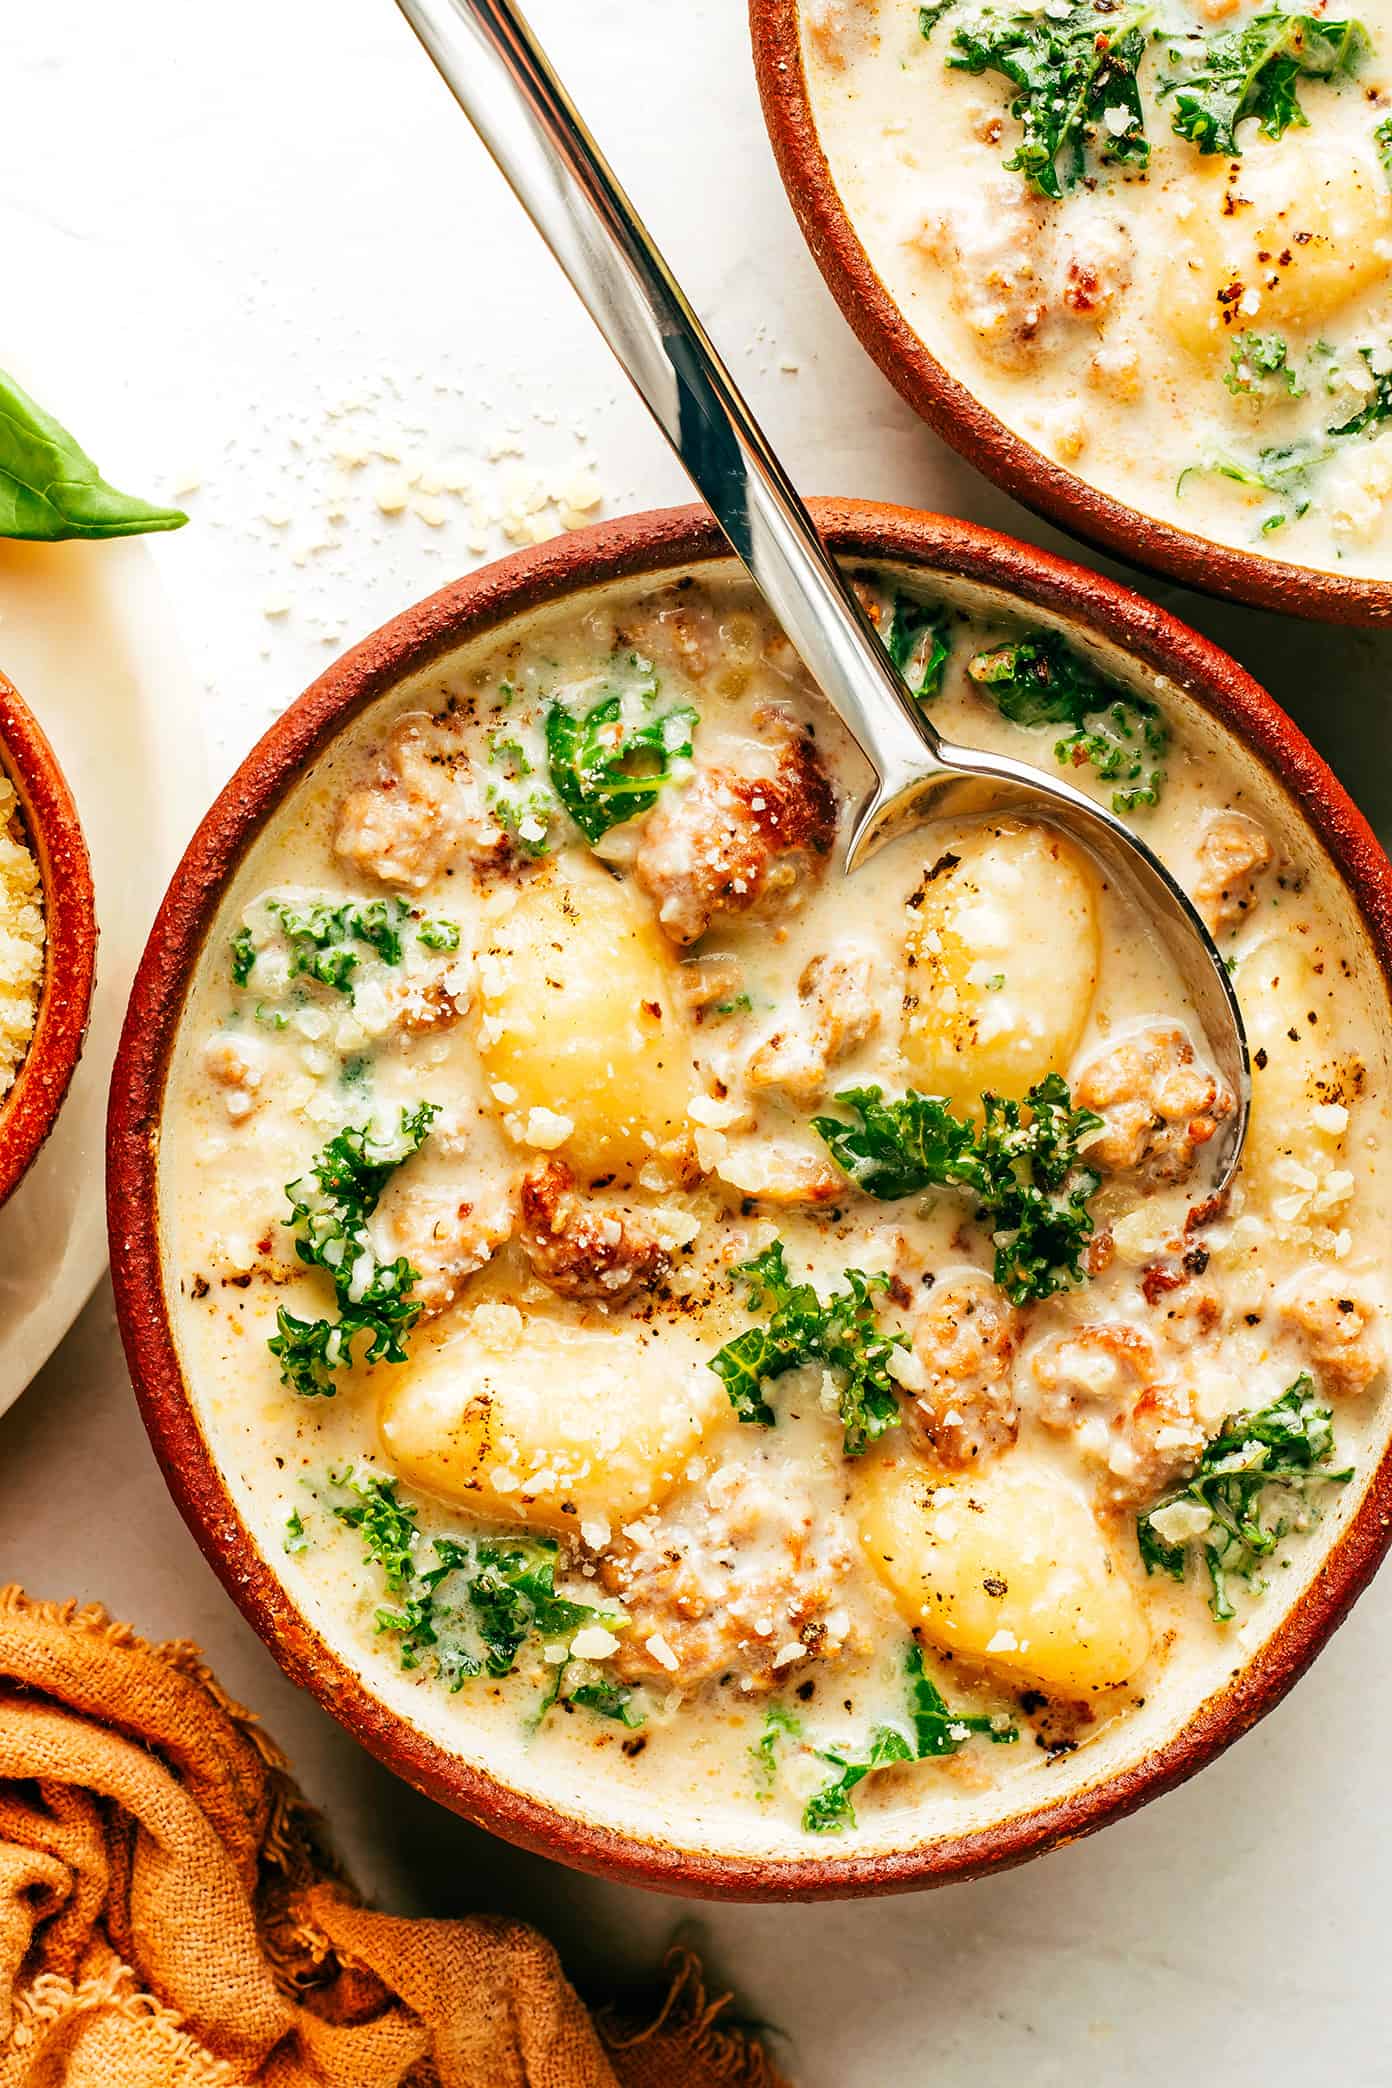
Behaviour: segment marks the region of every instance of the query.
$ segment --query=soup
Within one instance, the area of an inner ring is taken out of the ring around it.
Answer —
[[[368,708],[299,781],[242,861],[208,936],[171,1060],[158,1173],[166,1291],[199,1422],[256,1543],[325,1640],[390,1705],[453,1753],[594,1823],[789,1857],[911,1845],[1049,1800],[1147,1752],[1255,1651],[1302,1588],[1382,1449],[1387,1007],[1347,893],[1303,824],[1245,752],[1168,682],[961,582],[866,570],[857,581],[909,686],[951,736],[1066,771],[1135,821],[1198,900],[1235,972],[1257,1060],[1255,1116],[1235,1193],[1213,1197],[1214,1163],[1232,1107],[1176,975],[1137,903],[1065,832],[1013,817],[944,818],[896,840],[846,883],[837,854],[869,774],[744,584],[709,572],[597,589],[477,640]]]
[[[1044,455],[1129,507],[1222,544],[1368,580],[1392,578],[1392,189],[1392,112],[1380,9],[1340,22],[1216,0],[1166,11],[1065,0],[1022,12],[953,1],[922,8],[905,0],[805,0],[801,18],[808,91],[833,180],[872,266],[920,339],[1002,421]]]

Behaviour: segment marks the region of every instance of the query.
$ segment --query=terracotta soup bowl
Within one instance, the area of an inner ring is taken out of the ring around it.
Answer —
[[[48,740],[14,687],[0,674],[0,764],[16,792],[18,835],[37,861],[44,912],[43,968],[33,1035],[13,1083],[0,1106],[0,1204],[9,1198],[34,1162],[57,1119],[83,1048],[93,992],[97,938],[93,885],[87,849],[74,800]]]
[[[283,1667],[372,1752],[421,1792],[510,1840],[574,1866],[680,1894],[736,1899],[815,1898],[917,1889],[1014,1864],[1121,1817],[1195,1773],[1280,1700],[1337,1626],[1385,1553],[1392,1530],[1392,1462],[1375,1392],[1364,1396],[1365,1433],[1356,1468],[1249,1633],[1198,1680],[1150,1691],[1144,1704],[1076,1750],[1029,1751],[1030,1775],[1004,1799],[970,1792],[916,1822],[907,1803],[871,1835],[798,1837],[752,1806],[727,1829],[709,1804],[691,1810],[627,1777],[614,1746],[608,1772],[545,1764],[489,1719],[488,1691],[450,1693],[424,1674],[402,1675],[390,1640],[373,1636],[370,1601],[350,1628],[285,1541],[286,1497],[260,1499],[244,1426],[253,1407],[293,1400],[249,1341],[245,1398],[228,1430],[209,1405],[179,1328],[188,1270],[173,1265],[166,1089],[180,1065],[190,998],[227,954],[269,828],[294,833],[298,809],[322,802],[354,733],[371,730],[374,708],[468,675],[470,662],[563,606],[581,617],[614,588],[732,574],[733,560],[705,512],[689,509],[634,516],[556,539],[480,570],[409,609],[331,666],[262,739],[212,806],[171,882],[139,970],[115,1070],[108,1133],[111,1262],[125,1347],[145,1423],[172,1492],[214,1571]],[[1122,678],[1155,691],[1201,743],[1221,744],[1263,820],[1312,870],[1375,1004],[1375,1026],[1392,1035],[1386,985],[1392,958],[1392,869],[1362,817],[1306,739],[1230,657],[1131,591],[1003,536],[928,514],[856,502],[821,501],[816,518],[838,555],[987,616],[1020,615],[1069,634]],[[343,1551],[344,1573],[357,1572],[358,1546]],[[349,1393],[317,1409],[351,1410]]]
[[[986,403],[963,358],[933,351],[906,314],[907,293],[889,289],[904,249],[881,228],[862,235],[830,160],[816,112],[833,93],[850,121],[858,101],[839,71],[830,70],[824,96],[813,88],[803,20],[814,12],[809,0],[749,0],[755,68],[765,119],[784,185],[813,257],[855,333],[882,371],[940,437],[1024,504],[1079,538],[1119,558],[1169,575],[1197,590],[1315,619],[1364,625],[1392,623],[1392,583],[1264,554],[1281,536],[1260,534],[1263,550],[1236,547],[1130,506],[1033,444]],[[934,151],[930,105],[920,119],[887,126],[902,138],[908,158]],[[829,34],[837,25],[857,34],[858,11],[823,6],[816,0],[817,15]],[[956,194],[969,201],[981,176],[976,164],[963,166]],[[908,6],[893,15],[886,6],[882,32],[887,38],[916,15]],[[995,179],[1015,126],[1004,122],[1004,137],[988,163]],[[1196,399],[1219,382],[1216,373],[1195,373]],[[947,265],[941,258],[921,263],[927,277],[940,278]],[[931,46],[940,66],[951,21]],[[883,171],[878,169],[866,196],[880,193]],[[1185,453],[1176,457],[1175,469],[1202,461]],[[1006,174],[1006,190],[1024,189],[1019,177]],[[980,263],[988,285],[992,255]],[[1030,386],[1029,405],[1041,403]],[[853,207],[863,217],[867,201]],[[1249,526],[1257,538],[1259,516]]]

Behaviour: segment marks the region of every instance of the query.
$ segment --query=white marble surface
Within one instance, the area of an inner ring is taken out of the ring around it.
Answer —
[[[0,357],[74,424],[116,482],[158,493],[198,478],[188,530],[141,547],[163,589],[215,780],[345,641],[504,540],[448,495],[443,526],[380,514],[381,459],[352,473],[342,521],[328,521],[332,452],[356,441],[400,448],[428,473],[463,457],[496,498],[510,471],[557,483],[588,453],[612,512],[682,496],[677,475],[387,0],[244,0],[233,10],[192,9],[185,0],[47,0],[1,21],[0,244],[6,263]],[[431,1808],[384,1774],[283,1678],[210,1576],[169,1503],[136,1419],[105,1288],[0,1430],[0,1573],[39,1594],[99,1597],[150,1634],[198,1637],[232,1690],[261,1709],[334,1819],[353,1868],[385,1905],[445,1912],[490,1905],[534,1914],[587,1979],[641,1971],[676,1929],[693,1932],[750,2011],[787,2031],[786,2056],[803,2088],[1078,2081],[1166,2088],[1179,2079],[1242,2088],[1390,2082],[1380,1890],[1392,1852],[1385,1737],[1392,1720],[1392,1577],[1375,1586],[1291,1701],[1195,1784],[1094,1840],[987,1883],[891,1902],[823,1908],[703,1909],[590,1882],[513,1852]],[[805,488],[944,507],[1056,545],[1058,540],[940,449],[863,358],[812,270],[779,188],[756,109],[739,0],[694,0],[678,11],[627,0],[534,0],[534,17],[576,95]],[[1300,718],[1386,831],[1392,828],[1392,769],[1384,711],[1392,639],[1302,628],[1163,588],[1152,590],[1238,654]],[[487,456],[514,438],[524,457]]]

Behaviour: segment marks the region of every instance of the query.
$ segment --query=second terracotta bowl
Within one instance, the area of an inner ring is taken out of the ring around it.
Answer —
[[[38,862],[45,915],[44,967],[34,1031],[25,1058],[0,1109],[0,1204],[13,1193],[37,1157],[55,1123],[79,1061],[89,1021],[95,974],[97,927],[90,861],[75,802],[49,741],[12,684],[0,674],[0,762],[15,789],[26,839]]]
[[[1392,623],[1392,585],[1288,563],[1221,544],[1126,506],[1039,451],[1002,421],[925,345],[876,271],[843,202],[820,140],[804,63],[800,27],[802,0],[748,0],[757,81],[767,128],[786,191],[814,258],[850,325],[885,375],[940,437],[1027,507],[1104,552],[1173,577],[1193,589],[1308,618],[1370,626]]]
[[[711,1898],[782,1899],[874,1894],[930,1886],[1013,1864],[1117,1819],[1196,1772],[1277,1703],[1323,1645],[1370,1577],[1392,1539],[1392,1451],[1326,1527],[1314,1572],[1264,1642],[1225,1683],[1156,1737],[1093,1769],[1080,1756],[1046,1799],[980,1825],[876,1851],[761,1852],[683,1834],[680,1822],[626,1798],[623,1817],[598,1818],[579,1798],[531,1790],[474,1734],[467,1759],[374,1682],[371,1661],[334,1629],[331,1645],[288,1588],[278,1547],[251,1535],[242,1472],[221,1468],[200,1419],[199,1388],[186,1378],[173,1317],[179,1282],[162,1245],[159,1169],[167,1083],[187,999],[241,861],[282,805],[365,709],[465,647],[558,602],[574,600],[578,615],[594,590],[635,577],[730,568],[729,551],[705,512],[689,509],[636,516],[549,542],[473,574],[402,614],[324,673],[255,748],[209,812],[180,865],[155,923],[136,981],[114,1075],[107,1151],[111,1258],[122,1333],[145,1424],[173,1494],[215,1572],[284,1668],[387,1765],[438,1802],[529,1849],[640,1885]],[[1348,796],[1292,723],[1227,655],[1138,596],[1080,568],[998,535],[942,518],[862,503],[818,502],[817,521],[841,557],[877,561],[954,596],[1041,615],[1166,679],[1177,700],[1196,704],[1232,738],[1253,774],[1333,865],[1361,962],[1392,985],[1392,868]]]

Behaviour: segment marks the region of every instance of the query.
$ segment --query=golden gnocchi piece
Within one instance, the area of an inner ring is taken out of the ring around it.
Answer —
[[[514,911],[498,926],[479,963],[479,1047],[485,1074],[504,1113],[504,1125],[520,1144],[562,1153],[580,1178],[634,1175],[660,1146],[683,1133],[695,1079],[674,964],[645,900],[586,856],[568,855],[545,864]]]
[[[622,1526],[661,1501],[685,1475],[685,1467],[707,1430],[730,1413],[726,1392],[694,1346],[685,1360],[667,1332],[660,1372],[639,1354],[642,1338],[608,1324],[587,1327],[521,1311],[489,1299],[449,1339],[421,1351],[383,1387],[378,1426],[385,1455],[407,1482],[482,1516],[577,1535],[586,1521]]]
[[[1155,307],[1180,344],[1198,358],[1212,357],[1247,326],[1298,332],[1319,327],[1392,273],[1392,204],[1385,178],[1371,158],[1350,153],[1342,137],[1334,148],[1315,128],[1291,131],[1275,144],[1247,125],[1240,162],[1215,156],[1191,170],[1198,199],[1191,218],[1167,226],[1165,282]]]
[[[1097,982],[1100,954],[1096,876],[1082,850],[1048,826],[1005,822],[972,834],[932,866],[909,903],[902,1049],[914,1084],[922,1091],[973,1106],[986,1088],[1017,1099],[1050,1071],[1066,1072],[1084,1028]],[[1049,922],[1050,934],[1031,933],[1031,923]]]
[[[1235,982],[1247,1029],[1253,1067],[1252,1110],[1244,1154],[1244,1179],[1260,1193],[1279,1195],[1291,1187],[1291,1166],[1320,1176],[1343,1151],[1343,1133],[1332,1130],[1326,1105],[1345,1106],[1352,1095],[1349,1069],[1338,1048],[1336,993],[1343,976],[1297,936],[1283,934],[1263,943],[1241,962]]]
[[[1008,1460],[946,1487],[907,1456],[879,1460],[858,1475],[858,1518],[867,1560],[893,1595],[907,1623],[941,1648],[1031,1679],[1050,1691],[1078,1697],[1120,1684],[1142,1667],[1149,1650],[1149,1634],[1137,1594],[1107,1543],[1084,1496],[1064,1483],[1012,1469]]]

